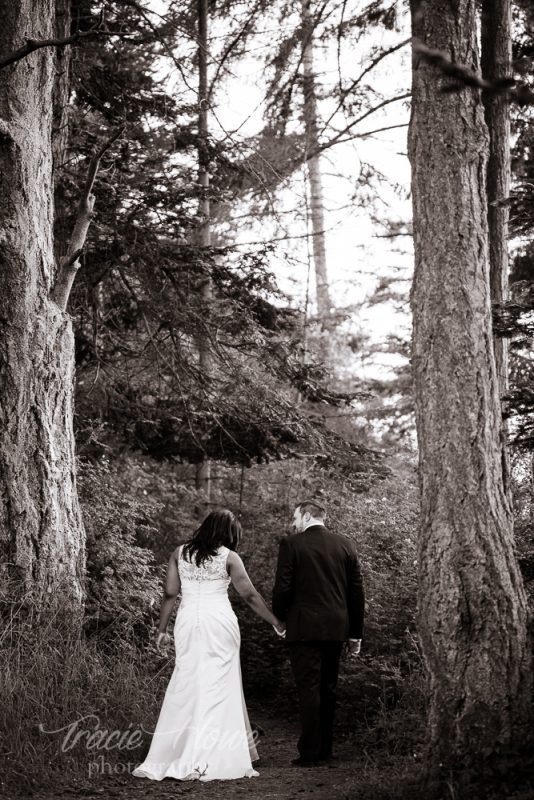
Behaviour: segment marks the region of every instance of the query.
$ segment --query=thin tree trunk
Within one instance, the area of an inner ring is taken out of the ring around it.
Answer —
[[[529,700],[529,654],[526,598],[514,550],[511,508],[503,483],[501,456],[501,414],[493,349],[488,260],[488,228],[486,182],[488,137],[479,90],[470,89],[444,94],[441,90],[448,79],[414,55],[412,112],[409,131],[409,153],[412,169],[415,263],[413,294],[413,361],[422,500],[422,519],[418,552],[419,586],[419,628],[431,679],[429,726],[430,764],[447,767],[473,763],[511,744]],[[412,0],[413,35],[428,47],[442,50],[453,60],[477,69],[476,0]]]
[[[508,227],[509,211],[508,200],[510,189],[510,107],[508,99],[504,94],[491,95],[483,92],[482,97],[489,136],[489,152],[487,176],[490,280],[492,306],[501,305],[508,300]],[[481,51],[482,76],[490,81],[511,76],[512,39],[511,34],[511,0],[482,0]],[[506,338],[496,336],[494,340],[496,371],[501,400],[508,390],[508,343]],[[503,424],[503,469],[505,488],[509,492],[509,458],[507,450],[507,427]]]
[[[313,256],[316,280],[317,310],[323,326],[327,328],[331,305],[327,268],[323,189],[319,155],[314,155],[307,162],[310,196],[310,211],[313,247]],[[318,121],[313,46],[313,23],[310,6],[312,0],[302,0],[302,49],[304,116],[306,148],[308,152],[319,152]]]
[[[201,248],[210,248],[211,242],[209,184],[210,186],[208,135],[208,65],[207,61],[208,51],[208,0],[198,0],[198,27],[199,91],[198,96],[199,108],[198,117],[199,135],[198,154],[200,195],[200,209],[201,223],[199,231],[199,243]],[[203,495],[206,506],[209,504],[211,491],[211,466],[208,459],[204,459],[196,468],[196,488]],[[211,363],[208,338],[202,338],[199,342],[199,364],[202,374],[209,377]],[[204,303],[209,306],[212,298],[212,283],[211,276],[207,275],[201,285],[201,296]]]
[[[62,595],[74,612],[81,609],[84,597],[85,536],[77,497],[73,424],[74,337],[70,318],[50,299],[55,275],[53,248],[53,221],[52,126],[55,53],[51,48],[44,48],[3,70],[0,91],[0,293],[2,300],[0,343],[0,380],[2,387],[0,414],[0,556],[4,578],[16,577],[24,589],[31,590],[44,599]],[[0,0],[0,55],[6,56],[35,34],[45,37],[54,36],[55,12],[53,0]]]
[[[55,209],[54,232],[54,251],[56,263],[66,254],[70,233],[66,224],[67,212],[68,208],[64,188],[59,179],[63,170],[63,165],[67,160],[67,154],[69,138],[69,104],[70,76],[72,57],[72,48],[68,46],[55,48],[55,82],[53,98],[53,125],[52,136],[53,158],[53,171],[55,187],[54,202]],[[56,11],[55,36],[59,39],[63,39],[71,35],[71,23],[70,10],[72,0],[56,0]]]
[[[54,48],[55,62],[54,66],[55,74],[55,82],[53,96],[53,102],[52,139],[54,176],[56,178],[66,154],[69,136],[69,127],[68,106],[70,86],[70,74],[72,55],[72,50],[70,46]],[[55,0],[55,13],[54,34],[57,39],[66,39],[71,33],[71,18],[70,14],[71,0]]]

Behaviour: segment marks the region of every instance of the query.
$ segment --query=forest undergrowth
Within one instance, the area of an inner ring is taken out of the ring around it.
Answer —
[[[169,553],[192,533],[195,527],[193,478],[191,467],[157,464],[129,456],[123,463],[82,463],[80,487],[88,535],[87,604],[82,634],[74,633],[68,610],[58,602],[54,614],[45,613],[30,596],[13,605],[8,587],[1,599],[3,622],[0,638],[0,690],[4,703],[0,734],[9,751],[3,753],[2,796],[29,796],[61,786],[82,785],[89,780],[88,769],[105,751],[106,760],[119,772],[126,761],[132,767],[144,757],[174,663],[172,646],[163,654],[154,649],[161,585]],[[270,599],[279,539],[286,533],[294,503],[305,496],[319,496],[327,503],[330,529],[355,539],[363,568],[368,603],[362,656],[356,661],[342,660],[336,733],[351,788],[346,796],[390,799],[417,795],[425,742],[426,675],[415,626],[417,494],[413,465],[406,461],[393,464],[391,474],[356,492],[349,480],[300,461],[254,467],[246,472],[221,466],[216,468],[216,501],[240,514],[245,532],[240,551],[251,578],[266,600]],[[294,756],[297,718],[295,692],[285,645],[233,595],[232,600],[240,621],[244,686],[253,721],[261,727],[270,719],[275,743],[284,740],[283,760]]]

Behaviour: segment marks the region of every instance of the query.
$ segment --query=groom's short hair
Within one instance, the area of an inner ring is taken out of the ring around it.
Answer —
[[[301,514],[310,513],[312,517],[317,518],[324,518],[326,515],[326,508],[314,500],[304,500],[297,504],[296,508],[300,510]]]

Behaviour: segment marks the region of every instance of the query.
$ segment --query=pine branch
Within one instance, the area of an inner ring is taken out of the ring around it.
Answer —
[[[261,10],[262,0],[257,0],[253,7],[251,8],[243,26],[226,46],[217,64],[216,70],[208,89],[208,99],[210,99],[216,87],[220,73],[226,62],[240,42],[249,32],[250,28],[257,16],[259,11]]]
[[[509,98],[519,105],[527,105],[534,104],[534,92],[525,84],[520,84],[512,77],[506,77],[493,80],[486,80],[477,73],[463,65],[452,62],[444,52],[428,47],[418,40],[413,39],[413,50],[422,60],[434,66],[452,79],[451,83],[444,86],[442,90],[445,94],[459,91],[466,87],[480,88],[489,95],[507,94]]]
[[[105,153],[121,135],[125,129],[123,125],[95,152],[90,161],[87,176],[78,207],[78,212],[66,254],[60,261],[56,283],[53,289],[52,296],[55,302],[62,310],[66,310],[73,283],[80,265],[79,258],[84,248],[87,235],[92,219],[95,200],[92,191],[102,157]]]

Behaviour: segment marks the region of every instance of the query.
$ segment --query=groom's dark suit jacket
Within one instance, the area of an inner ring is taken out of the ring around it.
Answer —
[[[349,638],[362,638],[364,610],[364,592],[360,567],[354,545],[351,540],[330,532],[322,524],[308,527],[304,532],[291,535],[281,540],[273,595],[273,613],[287,625],[286,641],[343,641]]]

